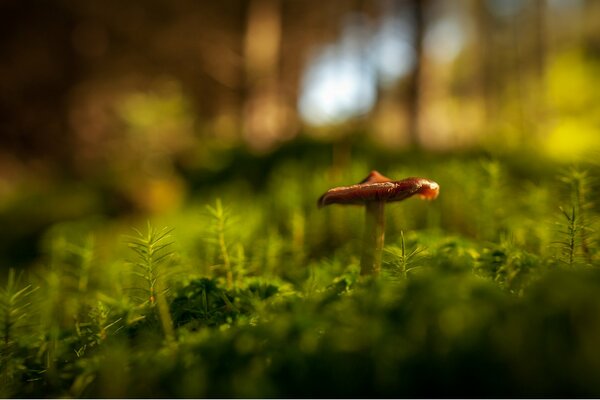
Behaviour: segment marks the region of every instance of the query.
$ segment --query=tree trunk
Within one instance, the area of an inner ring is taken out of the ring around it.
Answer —
[[[411,145],[416,146],[420,146],[420,134],[419,130],[420,116],[420,102],[422,71],[423,49],[423,42],[425,27],[425,18],[424,9],[426,5],[426,0],[413,0],[411,4],[414,30],[413,45],[415,52],[415,61],[414,68],[410,77],[408,91],[408,132]]]

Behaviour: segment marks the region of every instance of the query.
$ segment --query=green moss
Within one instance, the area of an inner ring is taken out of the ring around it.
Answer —
[[[23,397],[450,397],[600,396],[600,300],[600,265],[595,237],[599,209],[589,201],[597,194],[594,184],[570,180],[570,190],[556,177],[557,165],[525,171],[520,160],[499,158],[491,162],[475,158],[421,158],[397,160],[376,160],[391,170],[433,178],[442,185],[438,200],[428,203],[410,200],[388,207],[383,273],[378,280],[358,276],[363,210],[353,207],[316,210],[316,198],[329,187],[360,180],[369,161],[358,156],[354,167],[338,176],[321,165],[306,165],[298,161],[274,164],[260,187],[247,184],[211,185],[195,194],[181,210],[154,217],[155,225],[169,225],[173,230],[148,229],[129,241],[135,253],[126,247],[132,219],[105,219],[65,221],[46,230],[42,242],[45,256],[18,288],[12,276],[2,287],[2,327],[10,327],[2,348],[0,395]],[[564,220],[560,205],[584,214],[586,224],[570,236],[557,230],[554,222]],[[40,286],[27,302],[9,302],[20,289]],[[565,264],[565,247],[551,245],[574,236],[572,261]],[[27,318],[14,313],[27,309]]]

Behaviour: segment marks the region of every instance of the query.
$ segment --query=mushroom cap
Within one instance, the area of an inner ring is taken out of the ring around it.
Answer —
[[[357,184],[353,185],[333,188],[329,190],[319,198],[318,203],[319,208],[332,204],[346,204],[363,205],[369,202],[388,202],[401,201],[416,195],[424,199],[435,199],[439,193],[439,185],[435,182],[426,178],[412,177],[397,181],[392,180],[375,171],[372,171],[364,180]]]

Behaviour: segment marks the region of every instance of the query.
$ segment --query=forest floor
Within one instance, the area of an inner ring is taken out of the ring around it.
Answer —
[[[598,249],[598,165],[584,163],[575,168],[523,157],[431,156],[397,160],[354,159],[343,166],[331,167],[290,158],[277,161],[254,181],[242,173],[194,191],[182,207],[148,217],[109,218],[100,215],[57,222],[45,229],[39,243],[41,256],[25,273],[9,272],[0,291],[0,397],[459,397],[600,396],[600,253]],[[361,207],[333,205],[319,210],[315,201],[330,187],[358,183],[373,168],[395,179],[421,175],[440,183],[440,197],[430,202],[411,199],[386,206],[386,235],[382,273],[377,277],[359,275],[364,215]]]

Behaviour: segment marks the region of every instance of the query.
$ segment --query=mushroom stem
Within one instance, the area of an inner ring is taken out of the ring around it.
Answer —
[[[365,229],[363,239],[363,251],[361,261],[361,275],[379,275],[381,268],[382,251],[384,242],[385,226],[384,209],[385,201],[372,201],[366,203],[365,210]]]

